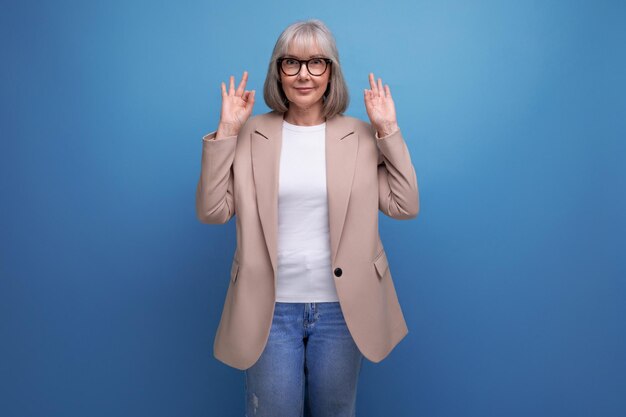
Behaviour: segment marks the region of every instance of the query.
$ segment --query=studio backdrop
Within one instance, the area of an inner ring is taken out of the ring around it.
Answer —
[[[336,37],[342,67],[351,92],[347,114],[368,121],[362,97],[371,71],[390,85],[399,122],[415,167],[420,191],[420,213],[414,220],[398,221],[379,213],[380,231],[409,333],[383,363],[364,362],[357,398],[357,415],[409,417],[618,417],[626,415],[626,240],[626,83],[626,4],[622,1],[505,1],[277,2],[23,1],[4,1],[0,21],[2,111],[0,117],[0,415],[10,417],[240,416],[244,415],[244,374],[213,358],[213,340],[222,310],[236,238],[234,219],[223,225],[200,224],[195,213],[195,192],[199,174],[203,135],[217,128],[221,104],[220,83],[249,71],[248,88],[258,91],[254,115],[268,112],[261,93],[274,42],[284,27],[298,20],[317,18],[326,23]]]

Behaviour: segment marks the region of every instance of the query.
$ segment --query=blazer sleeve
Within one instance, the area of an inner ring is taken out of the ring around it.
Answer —
[[[410,157],[409,151],[400,130],[398,130],[379,139],[378,133],[374,132],[379,151],[378,160],[379,209],[386,215],[395,219],[411,219],[417,217],[419,210],[419,194],[416,173]]]
[[[229,136],[214,140],[217,130],[203,136],[201,170],[196,192],[196,213],[200,222],[210,224],[225,224],[235,213],[233,190],[233,165],[237,136]]]

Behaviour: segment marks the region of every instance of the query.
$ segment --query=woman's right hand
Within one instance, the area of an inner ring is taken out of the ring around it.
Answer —
[[[255,94],[255,90],[245,90],[248,75],[248,71],[244,71],[241,81],[237,89],[234,88],[234,76],[230,75],[230,86],[227,93],[224,81],[221,83],[222,99],[222,103],[220,119],[217,136],[236,136],[251,114],[254,103]]]

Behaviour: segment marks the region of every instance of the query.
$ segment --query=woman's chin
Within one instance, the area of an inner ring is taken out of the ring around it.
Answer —
[[[321,98],[317,100],[310,99],[312,100],[292,100],[289,105],[293,105],[293,106],[303,110],[307,110],[315,106],[321,99]]]

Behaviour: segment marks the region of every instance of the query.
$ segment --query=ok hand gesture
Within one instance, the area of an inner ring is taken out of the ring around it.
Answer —
[[[228,93],[224,82],[221,83],[222,99],[222,103],[220,119],[220,130],[226,135],[237,135],[239,131],[251,114],[254,103],[255,94],[255,90],[247,91],[245,88],[248,77],[248,72],[244,71],[241,81],[236,91],[234,87],[234,76],[230,75],[230,87]]]
[[[373,73],[369,73],[369,78],[371,90],[365,89],[364,92],[365,107],[372,126],[378,133],[379,138],[395,132],[398,128],[394,103],[390,91],[389,86],[385,85],[384,90],[381,78],[378,78],[378,84],[376,84]]]

